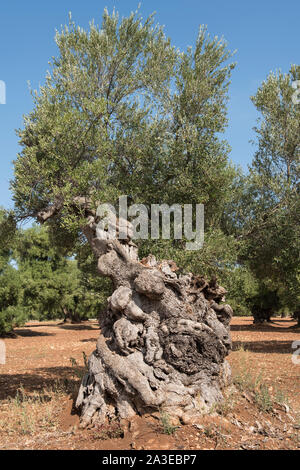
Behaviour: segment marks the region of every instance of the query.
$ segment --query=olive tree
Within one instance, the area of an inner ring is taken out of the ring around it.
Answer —
[[[100,315],[101,332],[95,352],[89,357],[89,370],[83,379],[76,405],[81,408],[83,426],[112,417],[129,418],[137,413],[156,412],[162,407],[185,423],[222,398],[222,390],[230,380],[230,369],[225,359],[231,345],[229,324],[232,313],[230,306],[221,303],[226,290],[218,285],[214,277],[209,283],[202,276],[178,275],[176,266],[169,261],[158,262],[152,255],[139,262],[137,247],[132,239],[131,224],[126,221],[127,235],[122,239],[100,237],[98,228],[97,208],[101,202],[115,204],[120,195],[127,194],[131,201],[148,204],[153,202],[206,203],[208,222],[221,217],[222,200],[228,195],[232,174],[227,158],[228,146],[219,136],[226,124],[226,105],[230,73],[234,65],[228,62],[231,55],[224,40],[209,37],[204,28],[200,28],[195,47],[183,52],[177,51],[151,16],[143,21],[136,12],[120,21],[117,14],[105,11],[101,27],[91,23],[89,31],[79,28],[71,21],[55,38],[60,53],[53,61],[44,86],[33,94],[34,108],[25,118],[23,128],[19,132],[22,149],[15,163],[15,175],[12,185],[15,203],[15,213],[18,220],[30,217],[47,224],[57,243],[70,246],[75,243],[89,244],[95,257],[98,273],[111,279],[114,289],[105,312]],[[120,220],[114,228],[120,230]]]

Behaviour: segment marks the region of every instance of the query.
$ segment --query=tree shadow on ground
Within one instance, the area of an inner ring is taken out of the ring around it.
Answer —
[[[271,323],[257,324],[249,323],[242,325],[230,325],[231,331],[238,331],[269,332],[280,332],[284,333],[291,332],[291,333],[295,332],[300,331],[300,327],[297,329],[297,323],[292,324],[293,320],[278,319],[274,319]]]
[[[80,379],[74,376],[74,367],[51,367],[49,368],[40,368],[36,369],[36,373],[12,374],[1,374],[0,379],[0,400],[4,400],[10,397],[15,398],[18,392],[18,389],[23,388],[28,393],[38,393],[40,397],[46,401],[51,399],[51,392],[61,388],[65,393],[70,395],[73,398],[77,396],[80,383]],[[84,366],[78,366],[76,369],[84,374],[85,369]]]
[[[59,325],[56,325],[60,328],[63,329],[76,331],[77,330],[99,330],[100,328],[95,325],[79,324],[63,324]]]
[[[38,331],[34,331],[29,328],[26,328],[22,329],[18,329],[13,332],[16,334],[11,337],[14,339],[18,339],[18,337],[27,337],[46,336],[55,336],[55,333],[50,333]]]
[[[57,323],[50,323],[38,322],[33,324],[31,323],[27,323],[25,326],[25,328],[33,328],[50,327],[56,327],[57,325]]]
[[[246,351],[250,351],[256,353],[267,353],[288,354],[292,355],[295,350],[291,348],[292,344],[292,341],[282,341],[271,340],[267,341],[256,341],[250,342],[238,341],[234,341],[232,347],[232,351],[236,351],[242,348]]]

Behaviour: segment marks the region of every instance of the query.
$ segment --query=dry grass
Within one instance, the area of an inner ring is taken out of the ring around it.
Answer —
[[[27,435],[32,436],[43,431],[52,432],[58,428],[59,422],[59,416],[62,410],[63,403],[60,398],[69,396],[70,390],[68,387],[68,383],[63,381],[55,381],[51,387],[40,391],[36,391],[30,394],[24,390],[22,384],[19,388],[14,398],[10,397],[6,400],[2,401],[1,405],[2,411],[0,419],[0,432],[4,432],[10,435]]]
[[[285,320],[278,320],[276,325],[261,329],[252,326],[251,319],[234,318],[232,329],[234,347],[228,358],[233,370],[234,386],[228,392],[223,402],[213,407],[210,415],[204,416],[198,427],[188,425],[177,427],[170,416],[162,412],[159,421],[144,417],[137,419],[133,427],[124,430],[117,421],[95,429],[82,431],[78,427],[79,419],[73,408],[73,401],[76,396],[81,378],[86,370],[86,359],[95,348],[99,330],[97,325],[90,322],[79,326],[59,326],[54,323],[41,324],[32,323],[19,330],[19,337],[6,340],[7,352],[7,365],[1,366],[0,383],[0,449],[7,449],[187,449],[213,449],[217,448],[246,449],[300,449],[300,424],[299,367],[291,362],[291,342],[299,338],[299,332],[286,328],[292,323]]]
[[[241,347],[238,351],[240,358],[239,364],[235,371],[233,380],[239,391],[249,396],[261,411],[265,412],[269,412],[273,411],[275,404],[289,405],[289,400],[287,394],[280,388],[275,385],[271,387],[268,385],[265,377],[266,373],[264,372],[263,368],[254,372],[250,369],[250,352]]]

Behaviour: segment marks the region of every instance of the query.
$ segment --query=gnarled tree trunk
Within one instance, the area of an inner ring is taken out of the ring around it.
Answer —
[[[229,325],[233,309],[228,305],[220,304],[226,291],[213,280],[209,283],[203,278],[190,274],[177,276],[175,263],[168,261],[159,262],[151,255],[139,262],[137,255],[137,248],[128,235],[127,240],[103,240],[97,228],[97,216],[86,204],[87,225],[84,232],[98,260],[99,273],[112,279],[115,290],[109,299],[107,313],[100,318],[101,334],[97,342],[97,347],[88,360],[88,373],[84,376],[75,406],[81,409],[81,423],[82,427],[117,416],[126,419],[138,414],[156,412],[161,409],[182,422],[189,422],[223,398],[222,391],[230,382],[230,368],[225,358],[231,346]]]

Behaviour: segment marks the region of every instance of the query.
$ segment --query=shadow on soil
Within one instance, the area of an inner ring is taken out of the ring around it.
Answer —
[[[81,330],[99,330],[99,326],[98,328],[96,324],[95,325],[79,324],[63,324],[59,325],[56,325],[60,327],[59,328],[67,330],[74,330],[72,331]]]
[[[19,329],[15,331],[15,335],[11,337],[15,339],[16,339],[21,336],[22,337],[27,337],[46,336],[55,336],[55,333],[49,333],[38,331],[34,331],[30,329],[32,328],[25,328],[23,329]]]
[[[80,379],[74,376],[74,368],[70,367],[51,367],[49,368],[37,368],[35,374],[27,373],[10,375],[12,374],[1,374],[0,379],[0,400],[8,399],[9,397],[14,398],[17,394],[18,389],[22,387],[27,393],[37,392],[44,401],[51,400],[51,392],[58,389],[61,390],[72,398],[76,398],[80,383]],[[84,367],[77,366],[77,368],[80,372],[84,373]]]
[[[64,323],[63,322],[59,323],[44,323],[28,324],[21,328],[16,328],[12,335],[8,335],[8,337],[27,336],[44,336],[55,335],[55,333],[48,333],[40,331],[32,331],[32,328],[45,328],[43,327],[52,328],[57,328],[74,331],[79,330],[100,330],[98,323],[96,321],[92,323],[78,323],[74,324]]]
[[[240,341],[233,342],[232,349],[234,352],[242,348],[246,351],[250,351],[256,353],[271,353],[284,354],[288,354],[292,355],[294,351],[291,347],[293,341],[275,341],[269,341],[246,342]]]
[[[24,328],[33,328],[50,327],[55,327],[58,325],[55,323],[37,323],[35,324],[30,323],[26,324]]]
[[[257,324],[252,324],[254,323],[249,324],[249,318],[244,321],[248,323],[244,325],[231,325],[230,327],[231,331],[238,331],[269,332],[278,332],[285,333],[289,332],[294,333],[300,330],[300,328],[297,328],[297,324],[291,320],[281,319],[273,319],[271,323]]]

